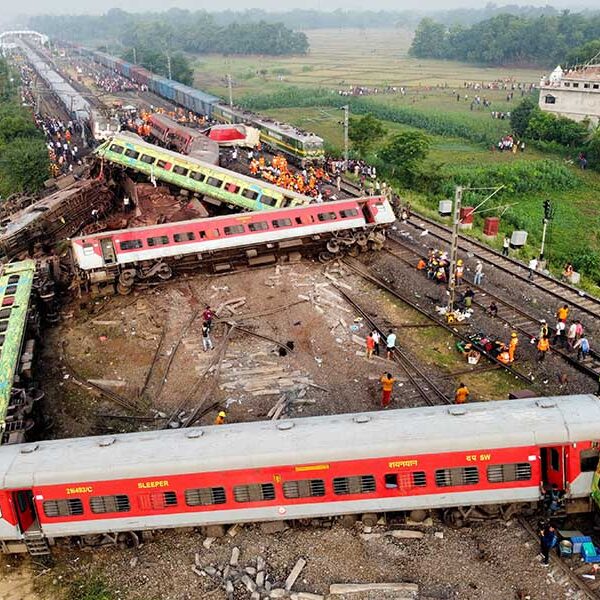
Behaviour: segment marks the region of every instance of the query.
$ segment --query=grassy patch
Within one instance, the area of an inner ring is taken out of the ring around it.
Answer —
[[[77,579],[71,583],[67,595],[67,600],[113,600],[116,598],[102,579],[96,576],[91,576],[85,578]]]

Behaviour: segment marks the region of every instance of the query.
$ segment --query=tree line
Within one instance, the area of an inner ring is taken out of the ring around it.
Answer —
[[[189,11],[173,9],[163,13],[148,13],[138,14],[128,13],[120,9],[112,9],[102,16],[84,15],[74,15],[59,16],[47,15],[31,17],[29,26],[54,38],[89,44],[93,42],[109,45],[114,42],[122,47],[136,47],[140,44],[153,49],[172,52],[279,55],[304,54],[308,51],[309,45],[305,34],[294,31],[282,23],[252,22],[239,20],[224,24],[218,23],[213,15],[203,11]]]
[[[177,8],[173,8],[161,14],[168,20],[186,21],[196,18],[199,14],[209,15],[217,26],[225,27],[235,23],[284,23],[287,27],[298,30],[333,28],[354,28],[359,29],[400,27],[414,29],[422,19],[427,17],[448,26],[461,25],[471,25],[505,13],[531,18],[542,15],[553,16],[559,15],[560,11],[550,6],[510,5],[500,5],[489,3],[480,8],[458,8],[442,10],[420,10],[416,9],[398,10],[362,10],[340,9],[325,11],[301,8],[279,11],[268,11],[257,8],[250,8],[243,10],[227,10],[215,12],[185,10]],[[101,21],[98,17],[57,17],[53,24],[61,22],[70,26],[75,18],[77,23],[85,28],[90,35],[81,37],[75,26],[71,32],[82,40],[98,38],[111,30],[116,16],[122,17],[122,11],[117,10],[108,21]],[[31,26],[48,25],[48,17],[33,17],[30,21]],[[140,18],[154,17],[153,13],[147,13]]]
[[[467,27],[462,25],[448,26],[429,18],[423,19],[417,28],[410,50],[411,55],[418,58],[450,59],[495,65],[538,65],[548,67],[570,60],[575,61],[589,60],[594,54],[593,50],[600,45],[600,13],[573,13],[565,11],[559,14],[548,14],[532,17],[510,14],[501,14]]]
[[[25,193],[34,194],[41,189],[45,180],[50,176],[48,151],[43,136],[35,125],[30,110],[21,106],[18,90],[18,75],[12,71],[6,61],[0,57],[0,199],[5,199],[15,193]]]

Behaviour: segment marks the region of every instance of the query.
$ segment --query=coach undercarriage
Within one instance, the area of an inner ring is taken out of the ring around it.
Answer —
[[[320,262],[325,263],[344,256],[358,256],[361,252],[382,250],[385,240],[385,232],[374,228],[363,231],[346,231],[315,235],[231,249],[165,257],[150,261],[141,261],[124,265],[115,264],[90,272],[88,281],[90,292],[94,295],[103,295],[117,292],[123,295],[129,294],[137,282],[153,284],[170,279],[175,272],[194,270],[200,270],[214,274],[218,274],[230,272],[238,268],[263,266],[278,263],[291,263],[299,261],[303,257],[317,257]]]

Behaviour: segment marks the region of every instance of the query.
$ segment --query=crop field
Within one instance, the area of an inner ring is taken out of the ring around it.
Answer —
[[[344,29],[340,30],[316,30],[306,31],[310,44],[310,52],[307,56],[279,57],[254,56],[248,57],[228,57],[213,55],[198,57],[195,63],[195,83],[197,87],[225,97],[227,93],[226,73],[230,73],[234,83],[234,94],[263,93],[274,91],[283,84],[314,88],[321,87],[333,89],[355,85],[375,87],[390,86],[460,86],[466,81],[492,81],[500,79],[514,78],[518,81],[539,82],[540,72],[535,70],[481,67],[450,61],[413,59],[407,56],[413,33],[400,29],[378,30]]]

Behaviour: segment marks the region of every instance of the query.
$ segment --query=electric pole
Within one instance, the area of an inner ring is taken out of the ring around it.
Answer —
[[[170,79],[172,79],[171,64],[171,60],[170,53],[167,53],[167,59],[168,77]]]
[[[449,295],[446,315],[447,320],[451,320],[455,305],[456,287],[456,271],[458,251],[460,216],[462,201],[463,187],[457,186],[455,192],[454,204],[453,209],[452,234],[450,250],[450,260],[448,286],[448,293]]]
[[[135,47],[132,48],[133,54],[133,60],[134,64],[137,64],[136,49]]]
[[[227,81],[229,97],[229,106],[233,108],[233,98],[232,83],[232,79],[230,74],[228,72],[227,77]]]
[[[347,164],[349,156],[349,140],[348,136],[349,124],[349,105],[346,105],[341,108],[344,112],[344,119],[343,123],[344,129],[344,160]]]

